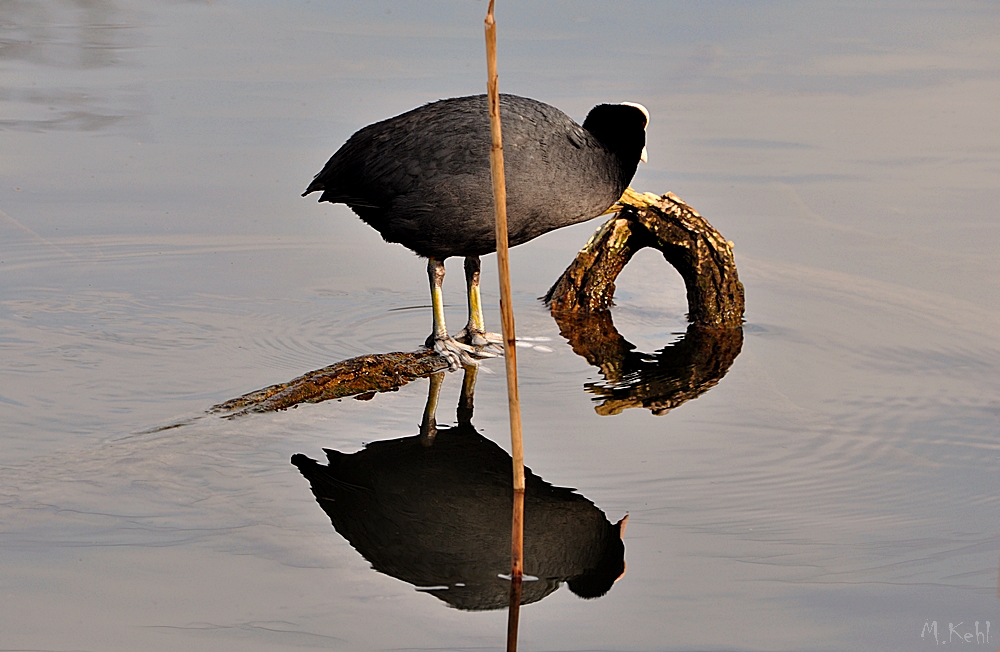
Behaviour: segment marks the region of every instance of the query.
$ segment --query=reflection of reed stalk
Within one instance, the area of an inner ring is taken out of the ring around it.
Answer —
[[[512,448],[514,497],[512,518],[511,599],[508,624],[507,651],[512,652],[516,650],[521,581],[523,573],[523,513],[525,485],[519,399],[517,382],[515,332],[510,288],[506,202],[496,54],[496,25],[493,14],[494,0],[490,0],[485,21],[485,29],[488,77],[487,88],[492,140],[490,152],[490,162],[493,187],[496,227],[496,245],[500,286],[502,332],[504,340],[505,360]]]

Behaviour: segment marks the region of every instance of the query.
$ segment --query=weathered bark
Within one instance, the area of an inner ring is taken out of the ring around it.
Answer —
[[[253,412],[266,412],[283,410],[301,403],[316,403],[337,398],[354,397],[360,400],[367,400],[379,392],[394,391],[414,380],[448,368],[448,361],[428,349],[411,352],[399,352],[358,356],[306,374],[289,382],[268,387],[212,407],[210,411],[214,413],[229,412],[226,417],[237,417]]]
[[[658,197],[648,193],[640,195],[630,189],[621,200],[622,210],[598,230],[544,297],[554,315],[559,312],[595,312],[609,309],[612,305],[616,278],[635,253],[644,246],[658,248],[668,262],[678,270],[685,282],[689,309],[688,317],[692,324],[709,328],[736,328],[741,326],[744,312],[744,289],[738,278],[732,247],[702,216],[672,193]]]

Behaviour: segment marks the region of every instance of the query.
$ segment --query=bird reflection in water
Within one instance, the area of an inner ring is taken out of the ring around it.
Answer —
[[[444,373],[431,375],[428,400],[419,435],[370,443],[353,455],[326,449],[328,466],[299,453],[290,460],[309,481],[315,497],[338,531],[376,570],[409,583],[459,609],[476,611],[508,608],[510,582],[500,577],[510,573],[512,490],[511,456],[479,433],[471,423],[476,369],[466,368],[456,426],[436,425],[435,413]],[[603,596],[625,572],[623,537],[627,518],[612,524],[598,507],[572,489],[552,486],[526,468],[524,573],[535,581],[524,581],[520,604],[538,602],[566,582],[572,592],[585,599]]]
[[[600,370],[604,380],[585,384],[585,389],[596,396],[600,404],[594,409],[600,415],[614,415],[633,407],[642,407],[659,416],[699,396],[718,384],[741,351],[743,336],[742,328],[710,329],[691,324],[681,339],[651,354],[639,352],[615,329],[610,311],[588,313],[553,313],[562,334],[574,351]]]

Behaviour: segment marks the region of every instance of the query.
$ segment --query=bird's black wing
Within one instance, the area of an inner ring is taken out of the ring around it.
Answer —
[[[387,120],[370,125],[357,132],[334,154],[308,187],[305,194],[323,190],[321,200],[347,204],[353,207],[389,210],[398,199],[419,193],[424,201],[433,204],[435,189],[447,178],[479,168],[488,170],[488,142],[477,143],[484,132],[480,121],[487,125],[485,132],[488,137],[488,117],[485,113],[485,104],[478,96],[434,102]]]

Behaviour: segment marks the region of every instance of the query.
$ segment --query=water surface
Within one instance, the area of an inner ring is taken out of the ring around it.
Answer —
[[[511,252],[518,331],[536,346],[519,350],[527,464],[546,484],[575,490],[615,524],[627,513],[626,574],[601,598],[586,600],[561,587],[521,610],[521,646],[539,650],[908,650],[937,647],[923,624],[937,621],[940,641],[990,621],[990,645],[997,646],[998,458],[1000,451],[1000,271],[996,206],[1000,204],[1000,13],[991,3],[884,3],[871,8],[822,3],[625,3],[508,3],[498,6],[501,89],[554,103],[579,121],[597,102],[633,100],[650,108],[649,156],[633,183],[640,190],[678,193],[733,242],[748,301],[741,352],[715,387],[659,417],[641,407],[602,417],[603,398],[585,389],[607,379],[574,350],[538,301],[598,225],[590,222],[549,234]],[[320,205],[297,196],[326,159],[356,128],[435,99],[483,91],[482,2],[156,3],[15,1],[0,7],[0,456],[0,640],[5,650],[502,649],[505,612],[460,610],[372,566],[336,531],[290,458],[361,451],[365,443],[416,436],[427,396],[428,380],[362,402],[348,399],[233,420],[204,415],[210,405],[358,354],[413,349],[430,323],[423,263],[399,245],[389,245],[342,206]],[[653,354],[682,337],[686,308],[681,279],[655,252],[643,251],[620,276],[614,327],[641,352]],[[475,429],[500,448],[508,449],[503,365],[487,361],[476,388]],[[445,285],[453,329],[464,317],[460,264],[452,264]],[[452,373],[444,381],[437,420],[452,426],[462,378]],[[487,321],[497,327],[495,263],[483,265]]]

